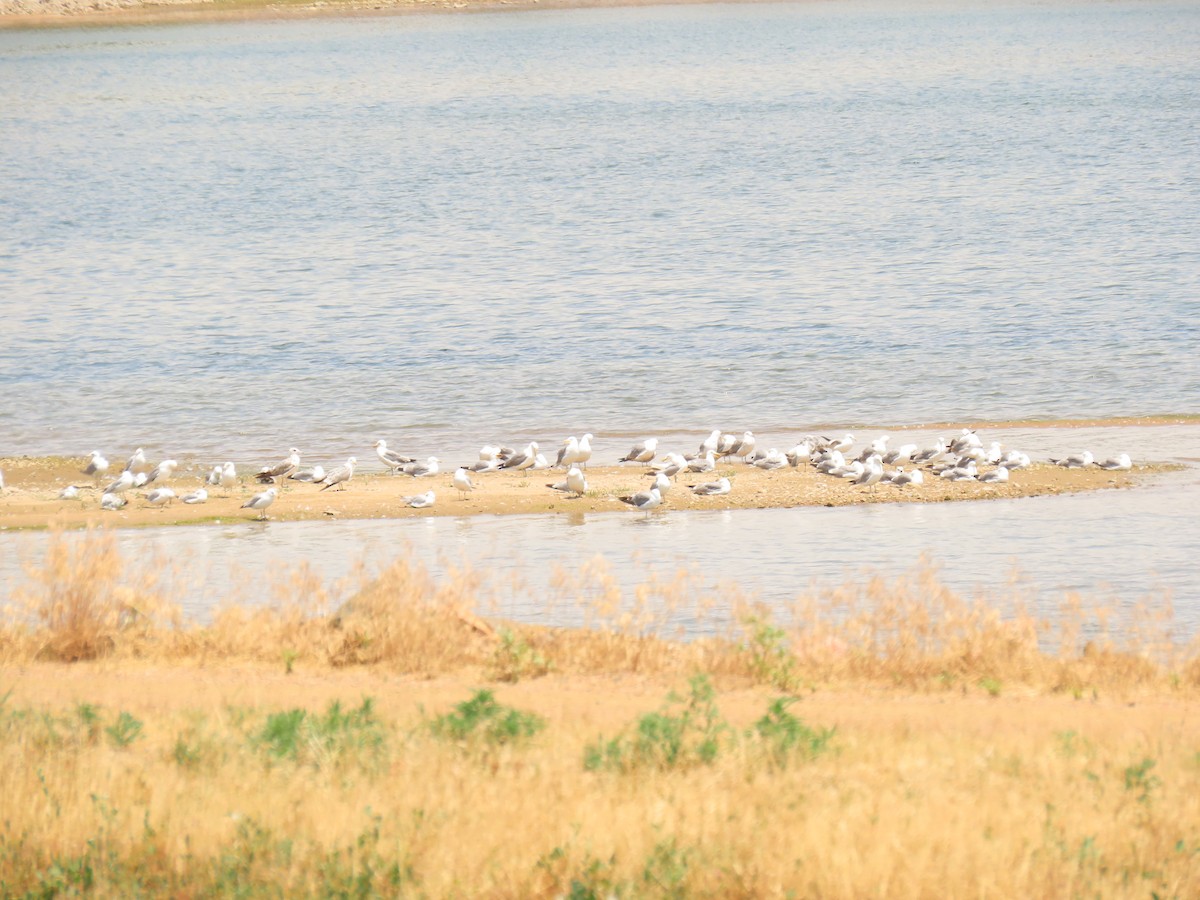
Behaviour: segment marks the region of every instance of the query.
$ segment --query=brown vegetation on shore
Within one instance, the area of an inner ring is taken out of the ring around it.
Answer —
[[[946,589],[927,566],[898,581],[866,581],[800,597],[784,617],[740,601],[731,627],[710,638],[682,643],[667,622],[671,610],[702,618],[712,603],[685,576],[623,594],[599,562],[562,579],[559,601],[583,608],[589,629],[555,629],[480,619],[477,576],[461,571],[438,581],[404,558],[342,595],[300,567],[262,608],[220,608],[208,624],[183,621],[162,586],[118,553],[110,533],[58,535],[0,625],[0,768],[7,808],[0,826],[0,881],[6,893],[91,891],[105,897],[139,893],[478,896],[1047,896],[1192,896],[1200,882],[1200,774],[1197,651],[1173,639],[1169,607],[1120,614],[1073,601],[1046,623],[1011,598],[963,598]]]

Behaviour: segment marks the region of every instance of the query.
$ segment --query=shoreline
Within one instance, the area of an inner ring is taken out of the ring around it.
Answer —
[[[233,0],[216,3],[144,3],[106,8],[76,8],[60,1],[53,4],[55,12],[0,12],[0,30],[37,30],[62,28],[188,24],[246,21],[284,21],[320,18],[369,18],[416,14],[488,13],[492,12],[690,5],[726,2],[730,0],[469,0],[317,0],[298,0],[294,2],[259,2],[255,0]],[[736,2],[775,2],[771,0],[732,0]]]
[[[501,472],[472,476],[477,490],[464,497],[452,487],[453,467],[427,479],[371,472],[356,474],[343,491],[294,482],[287,484],[267,511],[269,521],[285,522],[330,519],[397,519],[426,516],[616,513],[644,515],[618,498],[650,487],[649,468],[630,465],[594,465],[587,469],[588,492],[577,499],[547,486],[565,479],[560,468],[524,473]],[[1044,462],[1013,472],[1008,483],[946,482],[932,475],[921,485],[860,487],[804,466],[766,471],[741,463],[726,464],[707,474],[681,474],[659,510],[774,509],[821,506],[831,507],[892,503],[937,503],[1042,496],[1133,487],[1150,475],[1178,468],[1166,463],[1140,464],[1129,471],[1109,471],[1093,467],[1068,469]],[[193,507],[177,501],[164,508],[150,508],[143,498],[144,490],[130,491],[126,508],[113,512],[99,510],[100,490],[83,489],[79,500],[58,500],[58,493],[65,485],[86,483],[79,473],[86,460],[55,457],[0,460],[9,487],[0,495],[0,531],[86,528],[100,526],[127,528],[179,525],[225,525],[256,520],[258,513],[241,505],[266,488],[244,473],[228,496],[219,488],[210,489],[208,502]],[[180,495],[201,486],[202,470],[185,465],[167,485]],[[728,495],[696,497],[690,486],[728,476],[734,488]],[[431,509],[411,509],[403,498],[424,493],[434,489],[438,499]]]

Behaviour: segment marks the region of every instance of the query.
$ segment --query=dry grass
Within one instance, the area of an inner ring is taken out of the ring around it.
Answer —
[[[1172,640],[1169,614],[1133,609],[1119,617],[1074,600],[1053,623],[1038,620],[1013,598],[966,600],[947,590],[927,566],[896,582],[865,582],[799,598],[785,618],[741,600],[730,634],[680,642],[670,622],[705,615],[711,603],[685,574],[623,593],[601,562],[558,579],[554,605],[576,609],[587,628],[551,629],[480,620],[480,577],[462,570],[437,581],[406,559],[344,591],[303,568],[278,579],[272,604],[255,610],[229,606],[204,625],[181,621],[164,587],[122,562],[108,537],[59,536],[0,627],[0,772],[5,788],[0,827],[0,896],[65,893],[206,895],[637,896],[1197,896],[1200,892],[1200,734],[1196,653]],[[545,722],[518,740],[449,738],[431,723],[488,683],[518,722]],[[760,724],[780,694],[803,697],[765,727]],[[595,747],[610,747],[614,765],[585,765]]]

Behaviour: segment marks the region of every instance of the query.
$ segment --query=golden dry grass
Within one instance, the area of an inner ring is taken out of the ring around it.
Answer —
[[[221,609],[205,626],[181,620],[163,587],[120,558],[110,537],[59,536],[0,627],[0,776],[0,896],[86,891],[99,895],[687,896],[1019,896],[1192,897],[1200,893],[1200,726],[1194,649],[1171,642],[1169,613],[1110,616],[1077,602],[1051,626],[1010,600],[967,600],[946,589],[927,566],[896,582],[865,582],[798,599],[785,623],[745,600],[728,635],[684,643],[671,635],[665,610],[686,606],[701,617],[709,603],[685,574],[625,596],[600,562],[559,579],[556,602],[582,605],[588,629],[548,629],[480,619],[477,576],[459,571],[437,582],[410,560],[398,560],[343,597],[303,567],[280,581],[270,607]],[[683,707],[665,699],[700,674],[714,687],[711,726],[689,725],[713,750],[672,764],[585,766],[589,747],[662,741]],[[448,739],[429,723],[487,685],[504,705],[540,716],[546,726],[531,738],[506,742]],[[756,725],[781,693],[800,697],[789,712],[830,739],[809,752],[779,749]],[[287,722],[304,725],[285,753],[270,729]]]

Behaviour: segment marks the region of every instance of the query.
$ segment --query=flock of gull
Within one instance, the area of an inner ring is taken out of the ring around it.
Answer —
[[[649,512],[661,506],[681,473],[702,475],[715,472],[719,462],[731,461],[765,470],[810,466],[815,472],[875,491],[880,484],[902,488],[923,483],[926,478],[999,484],[1009,481],[1010,472],[1032,465],[1029,455],[992,441],[987,447],[974,429],[965,428],[950,442],[940,437],[931,448],[909,443],[890,449],[888,434],[876,438],[855,453],[855,437],[849,433],[840,438],[808,436],[786,451],[760,448],[751,430],[738,434],[714,430],[692,454],[671,451],[659,456],[659,439],[651,437],[638,442],[617,462],[642,464],[654,480],[649,489],[618,498],[633,508]],[[563,440],[552,463],[533,440],[520,450],[489,443],[480,449],[476,462],[453,469],[452,487],[465,496],[477,488],[472,478],[497,473],[564,469],[564,480],[546,484],[549,489],[579,498],[589,490],[585,469],[592,456],[592,433]],[[100,509],[116,511],[128,505],[127,493],[139,491],[148,507],[166,507],[176,500],[193,506],[209,500],[209,488],[222,488],[228,497],[240,481],[233,461],[214,466],[202,477],[203,485],[179,496],[169,485],[179,464],[171,458],[152,466],[138,447],[116,478],[101,491]],[[262,520],[287,482],[312,484],[320,490],[344,490],[356,474],[356,456],[327,472],[320,464],[303,470],[300,451],[292,447],[284,460],[253,473],[255,483],[272,486],[254,495],[240,507],[258,512]],[[395,452],[381,439],[373,446],[379,459],[391,474],[423,479],[439,475],[443,471],[436,455],[422,460]],[[1049,461],[1065,468],[1097,467],[1118,471],[1132,468],[1128,454],[1098,462],[1090,451]],[[109,473],[110,463],[99,451],[92,451],[82,474],[92,477],[96,489]],[[729,477],[721,477],[689,486],[696,496],[720,496],[733,491]],[[434,489],[402,499],[407,506],[418,509],[432,508],[438,500]],[[81,500],[81,485],[70,485],[58,493],[61,500]],[[5,487],[0,471],[0,491]]]

